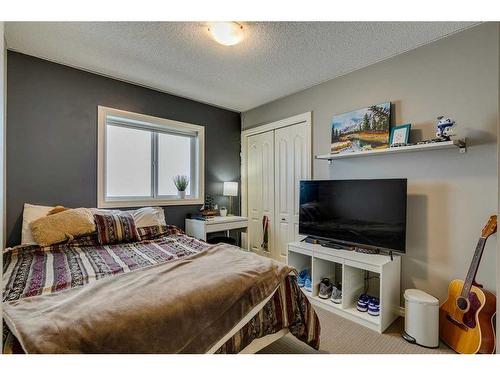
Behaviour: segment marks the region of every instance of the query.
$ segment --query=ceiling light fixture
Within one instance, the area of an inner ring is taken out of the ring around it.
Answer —
[[[240,42],[243,38],[243,26],[236,22],[214,22],[210,24],[208,31],[209,30],[215,40],[219,43],[223,45],[230,46],[234,45]]]

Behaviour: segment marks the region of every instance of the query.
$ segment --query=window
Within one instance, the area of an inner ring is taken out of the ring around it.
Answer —
[[[204,200],[204,127],[196,125],[169,120],[98,106],[98,207],[116,207],[141,206],[150,204],[163,205],[202,204]],[[179,199],[173,178],[177,175],[187,175],[189,180],[185,198]]]

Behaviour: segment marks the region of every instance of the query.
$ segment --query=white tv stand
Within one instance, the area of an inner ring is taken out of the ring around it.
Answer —
[[[311,269],[312,279],[312,292],[303,291],[308,297],[311,303],[381,333],[385,331],[393,321],[400,316],[400,289],[401,257],[393,254],[393,261],[389,255],[375,255],[358,253],[353,251],[327,248],[320,245],[301,242],[288,243],[288,264],[296,268],[298,272],[306,268]],[[333,281],[342,283],[342,304],[335,304],[329,300],[318,298],[319,284],[323,277],[327,277]],[[359,295],[365,291],[365,285],[368,285],[367,291],[369,295],[378,297],[380,301],[380,316],[372,316],[365,312],[360,312],[355,308]],[[365,278],[368,274],[369,278],[365,284]]]

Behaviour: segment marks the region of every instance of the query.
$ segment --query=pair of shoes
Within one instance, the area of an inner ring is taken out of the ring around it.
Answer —
[[[342,302],[342,288],[341,283],[337,283],[337,285],[335,286],[333,286],[333,288],[331,296],[331,301],[336,304],[341,304]]]
[[[337,283],[335,286],[328,278],[323,278],[320,283],[318,297],[324,299],[330,299],[334,303],[339,305],[342,301],[342,290],[341,283]]]
[[[358,311],[363,312],[367,312],[368,310],[368,305],[371,297],[366,294],[361,294],[358,299],[356,307]]]
[[[308,269],[305,269],[299,272],[297,279],[297,283],[300,288],[304,287],[306,279],[311,279],[310,272]]]
[[[319,290],[318,297],[324,299],[328,299],[331,297],[333,288],[333,284],[331,282],[329,278],[323,278],[320,283],[319,286]]]
[[[312,283],[310,271],[309,269],[303,269],[299,274],[297,278],[297,283],[300,288],[304,288],[307,292],[312,292]]]
[[[378,298],[369,296],[370,295],[365,294],[361,294],[358,300],[356,307],[358,311],[363,312],[368,312],[369,315],[375,316],[379,316],[380,314],[380,302]]]
[[[312,292],[312,281],[310,276],[305,280],[304,287],[305,291],[310,292]]]

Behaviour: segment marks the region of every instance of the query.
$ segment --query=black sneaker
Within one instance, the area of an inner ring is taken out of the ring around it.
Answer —
[[[320,283],[319,286],[319,298],[326,299],[330,298],[332,293],[333,286],[329,278],[323,278]]]

